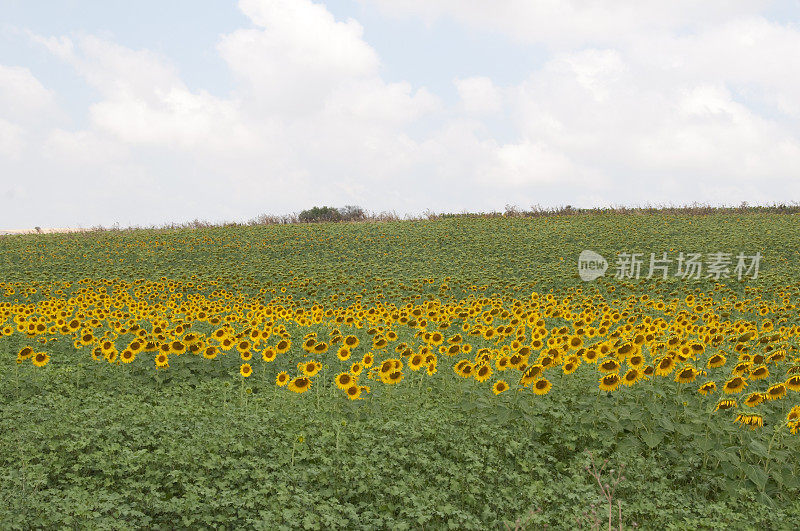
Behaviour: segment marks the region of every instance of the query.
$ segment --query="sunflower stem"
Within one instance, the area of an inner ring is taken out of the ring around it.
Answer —
[[[713,413],[713,409],[709,414],[707,420],[705,430],[705,441],[703,453],[703,469],[705,469],[707,465],[708,457],[708,449],[709,431],[709,427]]]
[[[26,476],[27,462],[25,458],[25,453],[18,428],[15,429],[17,448],[21,465],[20,472],[20,476],[22,487],[23,499],[27,499],[27,483]],[[15,384],[17,397],[19,400],[19,363],[15,362]],[[22,505],[26,508],[26,503]]]
[[[768,446],[767,452],[767,456],[765,458],[764,471],[766,475],[767,472],[770,458],[771,450],[775,441],[775,440],[781,431],[782,426],[778,425],[775,429],[772,437]]]

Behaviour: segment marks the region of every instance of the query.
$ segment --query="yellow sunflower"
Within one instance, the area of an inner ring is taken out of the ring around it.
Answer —
[[[800,374],[795,374],[787,379],[785,383],[788,389],[796,392],[800,391]]]
[[[532,388],[533,392],[537,395],[545,395],[551,390],[552,386],[551,382],[544,378],[536,380],[533,384]]]
[[[276,379],[276,385],[282,387],[286,385],[289,381],[289,375],[286,371],[282,371],[277,374]]]
[[[344,345],[347,349],[352,350],[358,347],[360,343],[359,339],[354,335],[349,335],[344,338]]]
[[[705,395],[711,394],[715,392],[716,388],[716,384],[713,380],[705,383],[698,388],[698,393]]]
[[[765,394],[758,392],[753,392],[744,400],[743,404],[749,407],[754,407],[762,403],[766,398]]]
[[[603,361],[598,364],[598,368],[602,373],[607,374],[614,373],[618,372],[621,366],[617,360],[609,358]]]
[[[403,379],[404,375],[401,371],[393,371],[385,375],[381,375],[381,379],[383,383],[392,385],[399,383]]]
[[[711,356],[708,360],[707,364],[708,368],[718,368],[724,366],[727,360],[724,355],[718,353]]]
[[[680,383],[690,383],[694,381],[699,373],[696,369],[687,366],[678,371],[675,376],[674,381]]]
[[[364,387],[361,387],[355,384],[353,384],[345,389],[347,396],[350,400],[355,400],[362,399],[361,394]]]
[[[292,391],[299,394],[303,393],[311,387],[312,383],[309,377],[302,376],[298,376],[291,380],[288,385],[288,388]]]
[[[776,400],[781,399],[785,397],[787,393],[787,389],[785,383],[779,383],[769,387],[765,393],[767,400]]]
[[[671,373],[675,366],[675,359],[669,356],[664,356],[657,361],[655,368],[655,374],[659,376],[666,376]]]
[[[723,392],[726,394],[736,394],[741,392],[747,385],[747,383],[742,376],[736,376],[728,380],[727,380],[723,386]]]
[[[322,368],[322,364],[318,362],[313,360],[309,360],[298,364],[298,368],[302,371],[304,375],[308,377],[312,377],[316,375]]]
[[[353,385],[357,385],[357,380],[354,376],[347,372],[341,372],[335,377],[334,381],[336,385],[339,389],[344,390]]]
[[[169,367],[169,359],[166,353],[161,352],[155,357],[155,361],[157,368],[161,369]]]
[[[755,367],[750,370],[748,378],[752,380],[766,379],[769,375],[769,371],[766,365],[760,365]]]
[[[736,401],[732,399],[721,399],[717,404],[714,411],[725,410],[733,408],[737,405]]]
[[[622,376],[622,384],[626,386],[632,386],[639,381],[642,377],[642,373],[636,368],[631,368]]]
[[[262,352],[262,360],[266,362],[271,362],[275,360],[277,356],[277,350],[272,347],[266,347]]]
[[[32,363],[37,367],[44,367],[49,362],[50,358],[48,354],[44,352],[38,352],[33,355]]]
[[[351,351],[347,346],[343,346],[338,349],[336,354],[339,360],[344,361],[348,360],[351,355]]]
[[[493,394],[498,395],[508,390],[509,388],[507,382],[503,380],[498,380],[493,386]]]
[[[612,374],[607,374],[600,379],[599,388],[604,391],[612,392],[618,387],[621,382],[621,379],[619,375],[615,373],[610,373]]]
[[[475,372],[475,378],[478,382],[482,382],[490,378],[492,374],[492,368],[487,364],[482,364]]]

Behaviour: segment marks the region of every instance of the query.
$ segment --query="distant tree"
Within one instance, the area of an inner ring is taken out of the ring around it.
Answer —
[[[326,206],[318,207],[316,206],[310,209],[302,211],[298,216],[298,221],[303,222],[327,222],[350,221],[361,221],[367,218],[364,211],[361,207],[354,205],[348,205],[341,208],[335,208]]]
[[[364,220],[366,216],[364,211],[361,207],[354,205],[347,205],[339,209],[339,213],[344,221],[360,221]]]
[[[339,210],[335,208],[326,206],[316,207],[316,206],[310,209],[302,211],[298,216],[298,220],[302,222],[323,222],[340,221],[342,220],[342,216]]]

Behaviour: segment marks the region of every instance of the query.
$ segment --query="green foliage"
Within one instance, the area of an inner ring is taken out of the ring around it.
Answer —
[[[669,381],[598,393],[596,376],[589,371],[554,379],[554,393],[539,397],[526,390],[493,396],[483,387],[443,370],[428,381],[410,373],[402,386],[375,388],[368,401],[348,402],[327,378],[299,397],[277,388],[263,369],[244,382],[236,375],[236,353],[201,364],[187,353],[172,361],[168,372],[140,363],[119,367],[95,361],[67,341],[48,344],[53,360],[42,369],[15,363],[14,356],[27,337],[0,338],[0,529],[55,528],[426,528],[495,529],[529,514],[529,527],[572,528],[590,507],[605,504],[594,478],[587,474],[588,451],[627,470],[614,497],[622,502],[624,525],[652,529],[787,529],[800,517],[798,439],[776,422],[752,432],[732,423],[734,411],[712,413],[714,402]],[[531,291],[562,293],[579,284],[574,259],[586,247],[611,257],[616,251],[762,251],[765,257],[760,278],[747,285],[728,280],[727,287],[744,298],[776,293],[796,301],[800,269],[797,222],[788,216],[754,214],[747,216],[640,216],[597,215],[593,217],[465,219],[400,223],[329,224],[31,236],[0,239],[0,274],[5,282],[26,282],[39,291],[0,292],[1,300],[38,303],[44,284],[74,282],[84,278],[127,279],[181,278],[195,286],[186,296],[226,289],[248,298],[284,297],[304,309],[317,304],[418,303],[427,299],[458,300],[472,293],[508,300],[530,297]],[[642,295],[673,297],[716,288],[710,280],[682,283],[643,280],[639,282],[598,282],[584,289],[621,298]],[[766,419],[782,418],[784,404],[777,400],[761,406]],[[789,326],[798,324],[796,312],[775,317]],[[289,369],[297,357],[276,361],[275,369]],[[293,338],[318,328],[290,328]],[[413,331],[405,330],[398,340],[409,341]],[[201,322],[193,330],[209,332]]]
[[[0,494],[5,501],[0,510],[0,527],[7,529],[35,527],[146,527],[367,528],[447,527],[477,529],[497,527],[537,507],[531,527],[572,525],[590,505],[603,503],[594,479],[585,470],[588,451],[626,466],[626,478],[617,489],[627,527],[634,522],[644,528],[726,527],[780,528],[800,515],[797,497],[795,446],[788,440],[774,441],[768,450],[768,432],[745,447],[735,446],[742,433],[723,418],[701,423],[700,414],[678,424],[663,421],[684,406],[672,400],[659,404],[644,392],[592,398],[576,383],[555,396],[505,395],[490,400],[474,386],[457,393],[452,380],[440,380],[429,389],[407,386],[359,404],[335,399],[333,388],[321,386],[292,400],[276,396],[276,388],[254,384],[253,393],[242,396],[234,379],[189,376],[183,366],[169,383],[144,387],[141,381],[115,369],[81,364],[70,367],[53,365],[24,377],[25,386],[15,390],[12,374],[3,373]],[[654,429],[663,430],[664,440],[651,448],[645,435]]]
[[[691,216],[605,215],[552,218],[506,218],[347,224],[319,223],[228,228],[216,227],[187,230],[148,230],[67,234],[24,235],[0,238],[0,273],[5,281],[77,280],[84,278],[176,278],[221,279],[223,284],[249,294],[265,286],[283,285],[299,301],[327,301],[332,295],[351,296],[352,291],[368,290],[363,295],[364,302],[377,299],[401,303],[430,294],[446,300],[474,293],[528,298],[531,291],[561,290],[580,284],[575,260],[583,249],[593,249],[609,259],[618,252],[652,252],[763,251],[764,257],[758,280],[743,285],[734,280],[726,282],[739,292],[746,287],[792,287],[800,280],[799,224],[793,216],[753,214],[739,217],[728,215]],[[713,289],[714,281],[681,282],[671,278],[665,283],[644,279],[616,286],[618,294],[688,292]],[[442,280],[449,277],[448,290],[437,292]],[[298,275],[314,281],[290,283]],[[20,301],[37,300],[36,296],[18,297]]]
[[[337,208],[325,206],[319,207],[316,206],[312,208],[301,212],[298,217],[299,221],[304,222],[321,222],[340,221],[344,218]]]
[[[344,221],[361,221],[366,218],[366,214],[362,208],[358,206],[354,205],[348,205],[339,209],[339,213]]]

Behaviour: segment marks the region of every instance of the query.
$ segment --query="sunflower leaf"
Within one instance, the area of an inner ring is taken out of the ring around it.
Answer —
[[[741,468],[745,473],[750,480],[757,486],[760,491],[763,491],[765,486],[768,479],[768,475],[761,468],[748,464],[742,463]]]
[[[663,433],[657,432],[643,432],[642,439],[649,448],[654,448],[660,444],[664,437]]]

